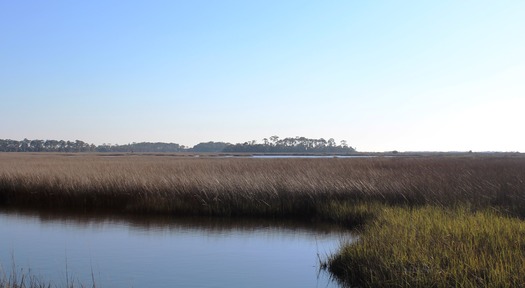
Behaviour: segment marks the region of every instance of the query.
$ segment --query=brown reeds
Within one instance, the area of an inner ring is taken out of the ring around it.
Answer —
[[[473,208],[497,207],[500,211],[525,217],[525,158],[436,158],[296,159],[204,158],[191,159],[168,156],[125,156],[107,157],[78,154],[74,156],[39,154],[5,154],[0,154],[0,205],[26,206],[88,210],[107,209],[122,212],[165,213],[199,215],[245,216],[286,216],[313,217],[320,211],[339,203],[380,203],[398,205],[420,205],[429,204],[445,206],[463,204]]]

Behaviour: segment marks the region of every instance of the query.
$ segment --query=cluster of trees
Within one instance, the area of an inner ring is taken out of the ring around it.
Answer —
[[[301,137],[289,137],[281,139],[277,136],[271,136],[273,137],[263,139],[263,143],[258,143],[254,140],[242,144],[228,145],[222,152],[241,152],[264,153],[352,153],[356,151],[354,147],[349,147],[346,140],[341,140],[339,146],[333,138],[326,140],[324,138],[316,139]]]
[[[154,143],[145,142],[120,145],[103,144],[98,146],[79,140],[74,141],[54,140],[31,140],[25,139],[21,141],[5,139],[0,139],[0,152],[208,152],[217,153],[224,152],[271,153],[351,153],[357,151],[352,147],[348,146],[347,142],[343,139],[338,146],[333,138],[326,140],[322,138],[318,139],[313,139],[302,137],[290,137],[281,139],[277,136],[273,136],[268,138],[264,138],[262,143],[258,143],[254,140],[247,142],[235,144],[223,142],[203,142],[191,147],[187,147],[174,143],[164,143],[160,142]]]
[[[192,153],[193,152],[212,152],[216,153],[218,152],[222,152],[229,146],[233,144],[222,142],[215,142],[211,141],[209,142],[203,142],[196,145],[191,148]]]

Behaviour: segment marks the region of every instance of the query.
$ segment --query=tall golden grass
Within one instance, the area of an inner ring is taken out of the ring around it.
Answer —
[[[311,217],[328,205],[345,202],[357,203],[372,202],[399,205],[420,205],[429,204],[445,206],[464,204],[474,208],[494,207],[512,215],[525,216],[525,158],[423,158],[309,159],[179,158],[171,156],[118,156],[114,157],[92,156],[88,154],[59,155],[47,154],[0,154],[0,204],[15,206],[29,206],[78,209],[110,209],[123,212],[143,212],[237,216],[288,216]]]

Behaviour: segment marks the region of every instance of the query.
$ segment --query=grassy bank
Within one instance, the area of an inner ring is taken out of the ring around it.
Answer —
[[[90,211],[106,210],[120,213],[186,215],[320,219],[360,228],[364,231],[358,243],[345,247],[328,262],[329,269],[344,281],[366,286],[450,286],[454,283],[464,286],[512,286],[524,283],[523,262],[522,221],[525,216],[525,159],[517,157],[451,157],[335,159],[257,159],[235,158],[181,158],[170,156],[133,155],[112,157],[83,155],[15,154],[0,154],[0,204],[9,207],[25,207]]]
[[[429,206],[414,209],[385,207],[377,216],[376,220],[368,225],[358,242],[344,247],[330,259],[330,270],[342,280],[363,287],[525,287],[525,221],[506,217],[489,210],[473,212],[465,208],[446,209]]]

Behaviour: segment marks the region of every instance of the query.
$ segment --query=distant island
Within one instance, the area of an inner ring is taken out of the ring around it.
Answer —
[[[155,153],[178,152],[209,153],[337,153],[346,154],[356,152],[356,149],[348,145],[346,140],[342,140],[338,143],[332,138],[325,140],[324,138],[314,139],[299,136],[293,137],[281,138],[278,136],[270,136],[272,137],[262,139],[262,143],[259,143],[255,140],[235,144],[223,142],[202,142],[192,147],[188,147],[175,143],[153,142],[144,142],[119,145],[104,144],[100,145],[90,144],[80,140],[71,141],[57,140],[33,140],[25,139],[20,141],[8,139],[0,139],[0,152],[65,152],[69,153],[80,152],[100,152]]]

